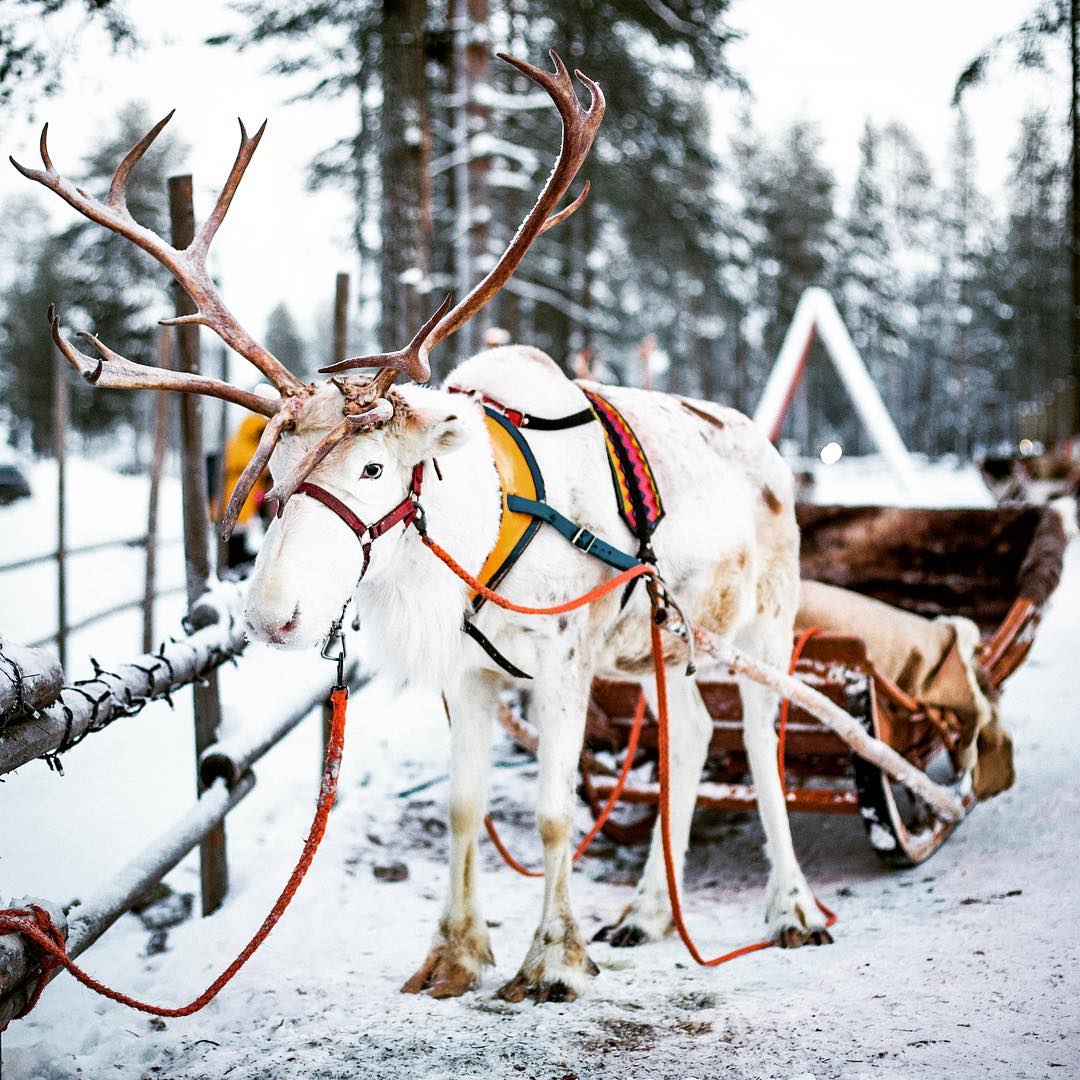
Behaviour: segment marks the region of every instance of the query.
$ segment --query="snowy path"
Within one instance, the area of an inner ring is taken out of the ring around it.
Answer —
[[[857,818],[794,817],[796,843],[809,879],[841,919],[831,948],[757,953],[714,971],[695,968],[677,939],[635,950],[589,949],[603,971],[584,1000],[570,1005],[505,1005],[493,990],[516,971],[534,927],[542,885],[513,875],[484,841],[482,895],[498,965],[480,991],[447,1003],[402,996],[397,987],[421,960],[440,907],[445,877],[445,783],[403,800],[394,794],[445,771],[446,724],[434,702],[375,683],[352,701],[342,797],[320,855],[295,904],[260,953],[212,1006],[193,1019],[161,1023],[104,1002],[61,976],[31,1018],[13,1025],[3,1038],[4,1078],[430,1077],[659,1078],[1011,1078],[1080,1076],[1080,949],[1072,904],[1080,879],[1076,656],[1080,653],[1080,545],[1073,545],[1062,585],[1028,662],[1009,684],[1002,706],[1017,743],[1018,786],[977,810],[932,862],[906,874],[879,869]],[[102,881],[190,799],[190,723],[185,700],[173,718],[165,708],[119,724],[70,755],[62,782],[34,762],[0,787],[0,893],[32,891],[61,901]],[[228,821],[233,890],[223,912],[171,929],[164,954],[147,957],[148,931],[129,915],[83,958],[90,971],[128,992],[170,1005],[191,999],[228,962],[268,910],[307,832],[317,782],[318,726],[314,716],[259,765],[257,788]],[[689,869],[687,908],[702,947],[711,953],[760,936],[765,868],[756,819],[700,814]],[[643,852],[617,851],[600,840],[573,882],[576,910],[588,935],[627,903]],[[535,859],[539,846],[531,825],[532,767],[497,770],[494,801],[508,842],[523,858]],[[231,723],[256,722],[264,700],[241,698],[262,666],[287,661],[254,648],[239,669],[223,673]],[[324,677],[314,658],[288,658],[299,684]],[[179,891],[196,891],[196,864],[190,858],[168,879]],[[401,860],[409,867],[407,881],[379,882],[372,867]],[[501,738],[497,758],[513,757]]]

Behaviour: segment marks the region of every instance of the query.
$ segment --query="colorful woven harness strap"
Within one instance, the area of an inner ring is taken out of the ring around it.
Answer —
[[[638,557],[643,561],[656,562],[650,546],[651,536],[665,513],[658,486],[646,454],[631,426],[611,402],[594,390],[582,386],[581,390],[588,400],[603,430],[617,503],[620,515],[639,542]]]

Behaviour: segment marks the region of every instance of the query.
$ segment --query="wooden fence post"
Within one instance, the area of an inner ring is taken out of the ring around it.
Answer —
[[[210,530],[207,481],[202,422],[201,398],[194,394],[180,394],[182,477],[187,596],[189,608],[205,590],[210,576]],[[223,823],[208,833],[200,846],[202,912],[205,917],[220,908],[228,887],[225,829]],[[205,789],[198,774],[198,760],[204,749],[216,741],[220,717],[220,701],[216,668],[202,684],[194,684],[195,750],[197,792],[200,796]],[[170,177],[168,182],[172,245],[179,250],[186,248],[194,239],[193,185],[191,175]],[[189,325],[177,328],[178,370],[198,374],[200,367],[198,327]],[[194,314],[197,306],[178,283],[173,285],[177,314]]]
[[[340,272],[336,275],[333,319],[332,354],[329,358],[329,363],[334,363],[346,357],[348,348],[348,304],[350,279],[348,273]],[[330,699],[328,696],[323,703],[321,712],[322,726],[322,760],[325,761],[331,735],[333,713]]]
[[[217,434],[218,466],[216,479],[217,489],[217,497],[215,501],[217,522],[221,520],[230,492],[226,491],[227,466],[226,457],[228,442],[228,428],[229,402],[222,400],[220,404],[218,436]],[[216,567],[218,579],[229,566],[228,540],[223,540],[215,527],[216,543]],[[230,379],[230,357],[228,347],[221,345],[221,369],[220,376],[223,382],[228,383]]]
[[[167,447],[169,404],[169,393],[159,390],[155,395],[154,441],[150,472],[145,559],[145,579],[143,609],[143,652],[148,653],[153,649],[154,607],[156,588],[158,521],[158,510],[161,474]],[[170,367],[171,331],[164,327],[159,330],[158,357],[158,367],[165,369]]]
[[[350,281],[348,273],[340,272],[336,275],[333,323],[332,352],[329,362],[334,363],[346,357],[348,345],[347,341],[348,331],[348,308],[349,286]]]
[[[54,393],[53,397],[54,447],[57,463],[57,612],[58,618],[57,647],[61,668],[67,669],[67,634],[68,630],[66,558],[67,552],[66,523],[66,472],[65,439],[69,422],[69,403],[67,381],[67,363],[58,351],[54,349]]]

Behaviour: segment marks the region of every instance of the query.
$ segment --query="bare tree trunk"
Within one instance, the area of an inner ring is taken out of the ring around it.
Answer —
[[[426,4],[424,0],[383,0],[382,45],[382,83],[384,92],[380,118],[381,226],[381,311],[380,346],[387,350],[405,344],[428,316],[427,278],[429,273],[431,224],[430,203],[430,134],[426,104],[424,21]]]
[[[1080,0],[1070,0],[1070,22],[1071,95],[1070,100],[1071,153],[1070,242],[1071,310],[1071,374],[1073,382],[1074,417],[1080,417]]]
[[[469,138],[488,130],[490,124],[489,109],[478,101],[477,88],[489,83],[490,53],[488,36],[489,0],[465,0],[469,23],[469,34],[465,49],[466,86],[468,95],[466,106]],[[491,208],[488,181],[489,158],[485,155],[470,155],[468,162],[469,203],[471,211],[469,226],[470,259],[472,272],[477,279],[486,271],[491,260],[489,256]],[[491,325],[494,308],[488,307],[479,312],[475,319],[470,351],[478,347],[484,333]],[[471,289],[474,279],[467,284]]]
[[[230,493],[225,490],[227,474],[226,457],[228,442],[228,425],[229,403],[223,400],[219,403],[219,420],[217,442],[218,458],[216,476],[217,495],[214,501],[217,520],[220,520]],[[219,531],[215,529],[216,541],[216,554],[215,561],[217,576],[220,577],[229,564],[229,542],[221,537]],[[221,380],[227,384],[230,380],[230,350],[222,344],[221,351]]]
[[[328,362],[335,363],[345,358],[348,351],[348,325],[349,277],[348,273],[340,272],[336,275],[333,321],[332,354]]]
[[[453,244],[455,289],[459,298],[467,294],[473,277],[471,238],[473,217],[469,178],[470,160],[470,137],[468,108],[470,94],[466,56],[469,36],[470,20],[456,0],[449,0],[448,18],[452,31],[452,45],[450,65],[453,106],[453,130],[452,151],[455,156],[453,168],[453,195],[455,215],[453,226]],[[453,347],[458,357],[469,355],[475,348],[475,329],[471,321],[461,328]]]

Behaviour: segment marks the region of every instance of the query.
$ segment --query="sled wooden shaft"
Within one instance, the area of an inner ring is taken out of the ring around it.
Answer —
[[[879,768],[926,802],[942,820],[952,823],[960,821],[966,813],[960,797],[933,781],[923,772],[886,744],[868,734],[859,722],[822,694],[798,679],[749,656],[719,636],[699,627],[695,631],[695,643],[699,650],[729,667],[732,671],[769,687],[821,721],[849,745],[855,753]]]

